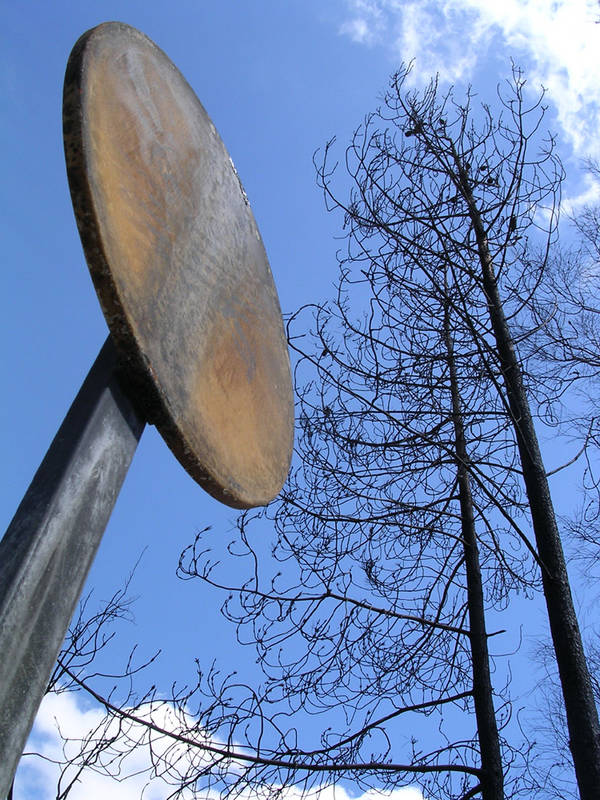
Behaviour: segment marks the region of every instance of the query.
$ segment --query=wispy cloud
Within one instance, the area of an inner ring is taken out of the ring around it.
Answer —
[[[375,44],[379,41],[384,30],[383,26],[387,15],[385,6],[375,0],[352,0],[352,15],[341,26],[340,32],[350,37],[354,42],[371,45]]]
[[[95,705],[83,705],[78,695],[71,693],[46,695],[41,705],[25,752],[38,754],[24,757],[19,768],[15,785],[15,800],[54,800],[60,771],[58,764],[63,758],[64,738],[78,741],[93,733],[103,721],[104,715],[102,709]],[[112,767],[119,769],[119,781],[101,772],[101,762],[96,763],[96,770],[88,769],[78,775],[68,800],[129,800],[165,800],[172,790],[162,778],[153,776],[155,772],[147,747],[131,747],[125,739],[123,744],[123,757],[113,762]],[[187,747],[181,746],[176,751],[172,743],[161,744],[159,739],[153,742],[154,764],[160,766],[160,756],[168,752],[169,761],[185,771],[186,764],[193,758],[197,770],[202,765],[198,762],[208,756],[190,754]],[[352,800],[424,800],[421,792],[416,787],[406,787],[390,793],[368,792]],[[162,706],[147,713],[159,726],[174,730],[181,724],[186,725],[189,719],[182,719],[169,707]],[[312,795],[313,800],[351,800],[349,796],[343,788],[329,786]],[[302,800],[302,794],[291,787],[281,796],[281,800]],[[205,800],[217,800],[217,793],[205,793]],[[74,770],[65,776],[65,781],[73,780],[77,775]],[[251,800],[253,795],[249,792],[243,794],[241,800]],[[130,742],[138,738],[134,729]],[[66,751],[68,756],[70,746],[67,742]],[[190,792],[183,797],[193,798]]]
[[[576,156],[600,157],[600,62],[597,55],[600,45],[600,25],[594,24],[600,13],[596,0],[468,0],[420,0],[405,2],[401,0],[347,0],[348,17],[339,31],[364,45],[387,47],[396,64],[414,59],[413,81],[427,81],[432,74],[439,73],[442,80],[450,82],[471,81],[483,70],[506,68],[510,56],[525,69],[533,85],[543,85],[556,112],[557,122]]]
[[[600,46],[600,26],[594,24],[600,9],[594,0],[562,0],[556,3],[549,0],[507,0],[493,5],[481,0],[460,0],[460,4],[471,6],[486,24],[499,30],[507,52],[515,51],[524,56],[528,73],[534,84],[543,84],[557,113],[557,119],[577,155],[600,154],[598,131],[600,127],[600,64],[597,51]]]

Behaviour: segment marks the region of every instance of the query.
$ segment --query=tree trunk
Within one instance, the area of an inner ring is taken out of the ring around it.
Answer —
[[[542,565],[542,582],[565,705],[570,743],[581,800],[598,800],[600,789],[600,727],[591,682],[571,593],[565,560],[545,470],[520,367],[500,296],[483,224],[464,170],[460,169],[460,181],[468,204],[477,242],[484,289],[518,447],[538,552]]]
[[[490,674],[482,581],[468,466],[468,456],[464,430],[462,408],[458,384],[451,332],[448,306],[446,305],[444,317],[444,339],[448,355],[455,439],[455,445],[461,516],[461,526],[465,561],[473,683],[473,695],[478,731],[482,772],[481,783],[482,800],[504,800],[504,780],[498,731],[493,701],[493,692]]]

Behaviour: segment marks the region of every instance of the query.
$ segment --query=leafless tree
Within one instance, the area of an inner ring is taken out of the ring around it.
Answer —
[[[599,631],[593,610],[599,600],[597,591],[600,538],[600,475],[598,465],[600,450],[600,419],[597,400],[600,387],[600,305],[598,301],[598,285],[600,277],[600,209],[596,206],[586,206],[577,210],[570,220],[572,228],[568,245],[554,251],[549,261],[544,283],[536,295],[533,307],[538,330],[529,340],[530,356],[537,361],[536,371],[538,375],[545,373],[550,377],[549,385],[554,389],[552,404],[546,403],[546,422],[554,427],[571,446],[573,453],[566,464],[578,464],[578,469],[570,484],[574,490],[572,507],[560,516],[570,559],[579,573],[588,613],[582,620],[595,703],[600,704],[600,664]],[[547,753],[541,755],[548,766],[547,782],[552,785],[557,796],[577,797],[564,781],[563,765],[570,761],[570,743],[554,660],[550,648],[541,644],[538,657],[548,674],[548,686],[539,716],[549,730]],[[586,165],[589,176],[597,182],[600,177],[600,169],[593,161]]]
[[[595,799],[600,780],[598,721],[535,424],[554,423],[566,376],[540,357],[540,348],[563,347],[558,311],[544,317],[544,299],[557,231],[557,209],[562,171],[551,140],[542,138],[542,97],[528,103],[524,80],[517,70],[499,92],[499,108],[476,104],[470,92],[462,101],[433,82],[424,92],[406,91],[407,69],[393,77],[381,108],[367,117],[347,148],[341,177],[333,164],[334,143],[328,144],[316,170],[329,207],[343,213],[346,238],[335,300],[300,311],[289,320],[289,341],[295,353],[299,420],[295,467],[281,497],[263,515],[242,514],[236,538],[222,554],[207,528],[181,556],[179,574],[226,591],[223,615],[237,626],[239,643],[255,648],[263,680],[252,684],[215,668],[198,672],[196,684],[159,696],[154,688],[138,697],[132,690],[119,702],[98,690],[82,670],[63,665],[69,679],[86,688],[107,711],[106,726],[81,745],[81,755],[92,767],[114,775],[132,747],[145,747],[153,754],[151,772],[171,783],[174,797],[214,790],[225,796],[281,797],[290,785],[306,793],[336,781],[390,789],[417,780],[427,797],[496,800],[532,795],[540,787],[512,716],[505,661],[489,652],[503,636],[495,627],[514,592],[544,591],[565,703],[571,749],[582,800]],[[249,567],[245,582],[233,581],[231,562]],[[264,544],[267,524],[275,528],[274,544]],[[166,708],[176,714],[168,726],[158,718]]]
[[[405,605],[417,606],[423,619],[439,620],[439,609],[469,610],[469,662],[479,737],[477,786],[460,789],[468,794],[502,790],[499,780],[492,791],[491,744],[482,739],[494,728],[490,683],[480,695],[477,670],[488,658],[476,646],[486,640],[481,596],[476,608],[448,599],[450,585],[473,602],[478,564],[467,559],[483,547],[493,565],[487,572],[498,594],[487,599],[491,608],[516,583],[527,584],[527,572],[508,561],[515,535],[533,558],[543,588],[566,709],[570,741],[580,794],[590,800],[600,784],[597,713],[570,591],[563,552],[534,421],[552,418],[552,394],[560,396],[562,377],[534,371],[539,364],[527,343],[538,331],[534,300],[544,281],[557,231],[557,208],[562,172],[550,138],[541,138],[542,98],[527,104],[524,81],[517,70],[500,95],[501,114],[494,116],[487,105],[476,109],[470,96],[461,105],[451,92],[442,97],[434,81],[425,93],[404,92],[405,72],[398,73],[381,109],[368,117],[345,152],[345,167],[351,185],[348,201],[334,191],[329,145],[317,172],[330,208],[343,210],[349,248],[341,260],[340,291],[335,305],[316,308],[312,333],[318,352],[291,336],[301,360],[315,368],[315,381],[300,378],[301,465],[273,516],[279,536],[274,555],[299,565],[301,578],[296,587],[261,589],[256,580],[244,588],[237,613],[226,610],[242,626],[251,626],[265,672],[286,697],[319,698],[318,707],[330,710],[342,702],[354,709],[369,696],[368,714],[375,715],[390,695],[391,673],[381,668],[382,653],[411,652],[407,673],[392,670],[396,701],[424,687],[421,675],[435,676],[427,690],[467,681],[465,662],[448,655],[441,674],[427,661],[441,646],[419,648],[405,639],[375,639],[373,619],[324,613],[333,600],[365,610],[393,600],[392,614],[409,615]],[[405,569],[399,551],[411,554],[418,573],[430,557],[421,544],[436,527],[454,541],[454,549],[435,541],[435,552],[445,555],[431,583],[444,586],[441,597]],[[271,661],[274,645],[299,634],[309,646],[296,661]],[[364,318],[356,321],[349,312],[349,288],[354,295],[363,292]],[[361,564],[370,590],[355,581],[352,562]],[[426,789],[449,793],[449,785],[438,780]],[[308,602],[306,616],[293,616],[300,599]],[[317,592],[310,598],[299,593],[307,585]],[[459,568],[465,572],[465,585],[458,582]],[[460,521],[460,535],[448,522]],[[465,549],[454,562],[459,542]]]
[[[488,108],[482,108],[483,122],[475,127],[465,106],[447,108],[447,101],[436,102],[437,86],[422,95],[402,93],[403,73],[396,78],[395,90],[387,96],[386,109],[395,133],[375,131],[354,140],[347,165],[355,186],[352,203],[343,205],[349,226],[368,231],[360,238],[361,251],[371,255],[364,243],[370,230],[386,232],[399,250],[413,253],[416,262],[424,263],[439,251],[449,254],[455,268],[471,278],[472,294],[461,303],[465,324],[474,322],[474,308],[486,306],[479,330],[473,330],[483,366],[493,378],[499,401],[503,404],[512,429],[529,510],[565,706],[572,754],[581,798],[593,798],[600,783],[600,731],[592,689],[574,608],[556,519],[534,423],[537,383],[518,353],[519,341],[514,334],[530,314],[531,300],[544,277],[556,222],[556,197],[561,173],[549,140],[540,156],[529,153],[543,114],[527,130],[524,124],[541,106],[526,107],[523,79],[515,72],[509,95],[500,98],[506,115],[494,120]],[[322,186],[334,205],[341,206],[332,191],[326,165],[321,171]],[[415,142],[411,147],[397,143],[401,134]],[[447,109],[452,112],[449,130]]]

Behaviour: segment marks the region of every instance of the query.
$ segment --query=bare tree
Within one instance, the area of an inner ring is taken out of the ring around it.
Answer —
[[[530,301],[543,279],[555,225],[555,203],[560,171],[549,140],[541,156],[530,156],[530,144],[542,118],[527,131],[523,123],[534,109],[526,109],[521,76],[515,73],[511,96],[500,97],[508,118],[495,121],[485,106],[483,127],[475,128],[462,108],[449,131],[445,104],[435,102],[435,85],[424,96],[402,94],[403,74],[396,79],[396,90],[385,103],[398,133],[413,138],[414,148],[396,147],[393,139],[362,138],[361,149],[353,148],[357,170],[352,174],[356,187],[354,205],[344,206],[350,225],[363,226],[367,220],[375,230],[387,230],[400,249],[421,251],[414,259],[424,261],[432,254],[428,236],[433,232],[438,248],[450,249],[454,265],[470,276],[474,293],[487,307],[487,326],[476,333],[484,367],[495,362],[502,379],[495,384],[513,430],[535,538],[543,587],[564,700],[574,764],[581,798],[594,798],[600,783],[600,728],[573,603],[556,519],[534,424],[535,378],[518,355],[518,342],[510,325],[530,313]],[[364,142],[395,168],[376,170],[375,180],[369,170],[374,161],[371,154],[365,159]],[[326,166],[320,171],[325,192],[339,206],[331,190]],[[465,297],[464,319],[473,318],[473,301]],[[538,253],[532,258],[529,237],[537,241]],[[549,221],[542,232],[542,210]],[[545,233],[542,241],[531,233]],[[456,204],[452,215],[448,204]],[[426,247],[420,244],[425,232]]]
[[[562,173],[551,139],[541,140],[540,127],[544,111],[540,97],[527,107],[523,77],[516,71],[500,97],[503,112],[495,118],[487,105],[475,111],[470,97],[461,105],[449,94],[441,97],[434,82],[424,94],[404,92],[405,71],[398,74],[381,110],[367,118],[346,152],[346,169],[352,186],[349,200],[340,200],[333,187],[328,147],[318,175],[330,206],[344,212],[349,248],[342,262],[341,288],[336,308],[317,309],[314,334],[323,350],[318,355],[297,344],[301,357],[314,365],[319,378],[301,394],[301,468],[273,518],[280,534],[276,556],[293,559],[301,566],[302,586],[320,586],[319,599],[334,598],[369,608],[373,602],[351,595],[353,569],[343,559],[362,560],[368,583],[389,603],[408,582],[392,559],[398,554],[380,541],[406,544],[399,519],[403,512],[416,542],[432,527],[430,522],[417,529],[413,521],[428,490],[445,511],[458,501],[464,557],[468,556],[469,514],[476,508],[480,528],[491,536],[485,550],[494,553],[496,584],[507,574],[505,558],[510,546],[487,511],[491,506],[535,558],[544,593],[566,709],[572,752],[581,798],[593,798],[600,784],[597,716],[555,516],[534,422],[535,414],[543,421],[561,381],[535,373],[536,358],[525,359],[527,338],[536,334],[534,298],[543,282],[556,232],[558,198]],[[305,654],[292,664],[269,663],[274,643],[301,632],[312,656],[323,654],[323,641],[364,672],[365,653],[397,652],[398,643],[374,644],[372,620],[362,622],[360,637],[345,618],[339,635],[333,636],[335,615],[320,619],[311,638],[303,620],[281,610],[290,600],[289,589],[267,592],[252,583],[234,620],[252,626],[263,664],[272,681],[304,699],[320,693],[319,680],[331,681],[333,662],[320,659],[309,670]],[[442,360],[431,342],[432,323],[436,318],[439,329],[458,334],[464,368],[453,376],[455,344],[446,334],[446,354]],[[343,693],[328,702],[357,704],[366,687],[349,691],[353,670],[333,669]],[[363,283],[368,290],[362,324],[349,317],[347,286],[356,294]],[[458,491],[442,490],[439,467],[448,465],[439,449],[455,464]],[[375,707],[382,698],[381,670],[372,680]],[[419,477],[420,493],[410,483],[421,457],[426,464]],[[417,677],[432,670],[417,658],[410,665]],[[485,663],[487,655],[473,657],[473,695],[477,695],[476,664]],[[418,297],[409,317],[401,312],[411,292]],[[410,680],[395,681],[397,697],[405,697]],[[414,374],[424,367],[419,380],[406,380],[407,356]],[[440,386],[450,390],[451,412],[440,398]],[[482,629],[469,632],[472,645],[486,639]],[[453,439],[439,435],[448,421],[454,422]],[[472,599],[470,580],[478,572],[475,562],[467,576],[467,595]],[[469,499],[473,481],[486,501]],[[392,562],[397,582],[381,579]],[[486,725],[478,725],[482,759]],[[446,658],[445,667],[453,676],[458,663]],[[511,568],[511,578],[524,581],[523,571]],[[341,327],[337,338],[329,328],[335,318]],[[411,461],[402,445],[412,437]],[[357,642],[363,656],[347,657]],[[421,550],[414,560],[422,569],[425,555]],[[419,323],[424,315],[430,324],[426,334]],[[525,499],[528,517],[519,525]],[[492,772],[482,763],[478,777]],[[330,586],[344,580],[345,591]],[[493,731],[488,704],[487,729]]]
[[[600,783],[600,727],[574,608],[556,519],[534,423],[535,378],[519,355],[514,327],[531,313],[531,300],[543,279],[556,223],[556,196],[559,186],[560,169],[549,142],[538,157],[529,153],[543,115],[527,130],[524,124],[540,103],[526,109],[523,79],[515,72],[509,96],[500,96],[506,115],[494,121],[488,108],[482,107],[483,121],[478,128],[470,120],[468,103],[457,111],[448,126],[446,101],[437,102],[435,84],[422,96],[402,92],[403,73],[396,78],[395,89],[386,99],[386,108],[396,135],[377,133],[360,137],[351,147],[352,165],[348,166],[356,188],[351,205],[340,204],[331,190],[326,164],[321,171],[322,186],[333,204],[343,207],[351,227],[384,231],[399,249],[414,253],[414,259],[424,264],[432,255],[431,235],[438,251],[449,252],[456,269],[470,276],[473,295],[486,306],[486,325],[473,331],[484,369],[502,376],[494,385],[513,429],[535,540],[548,616],[565,704],[572,753],[581,797],[592,800]],[[468,325],[478,304],[465,296],[462,313]],[[401,133],[415,142],[411,147],[397,143]],[[361,235],[361,251],[370,252],[365,242],[369,235]],[[530,237],[539,250],[531,253]]]
[[[407,70],[395,74],[381,109],[367,117],[345,152],[345,172],[338,182],[330,143],[316,169],[329,207],[343,212],[348,249],[341,255],[337,297],[330,303],[302,310],[289,321],[289,340],[296,353],[299,423],[296,464],[282,497],[262,515],[241,515],[237,537],[221,555],[207,528],[182,555],[178,573],[226,591],[223,615],[237,626],[239,643],[255,647],[263,681],[250,685],[236,675],[198,669],[197,684],[161,696],[153,689],[139,696],[131,690],[120,703],[95,688],[83,671],[64,666],[71,680],[85,687],[107,711],[106,726],[82,744],[80,760],[112,775],[133,747],[146,747],[153,755],[150,770],[173,785],[173,797],[215,789],[227,796],[279,797],[292,785],[307,794],[327,783],[349,780],[356,787],[394,788],[416,779],[430,798],[527,798],[542,786],[530,768],[528,745],[518,740],[508,693],[506,665],[490,651],[503,632],[493,628],[515,591],[544,590],[567,711],[570,741],[581,798],[591,800],[600,786],[597,717],[534,421],[553,422],[553,397],[560,398],[565,373],[540,367],[538,335],[561,337],[560,327],[541,320],[542,296],[556,234],[558,197],[562,172],[550,139],[541,138],[542,98],[527,104],[524,82],[517,70],[499,93],[499,111],[440,92],[435,81],[423,92],[406,91]],[[249,567],[243,585],[232,580],[230,557]],[[270,549],[264,543],[267,519],[277,536]],[[177,712],[170,725],[159,722],[165,708]],[[315,720],[325,720],[315,741]]]
[[[581,620],[596,704],[600,704],[600,685],[598,681],[600,666],[599,630],[593,611],[599,599],[597,589],[600,540],[600,474],[598,470],[598,456],[600,452],[600,419],[597,402],[600,374],[600,307],[597,288],[600,277],[600,209],[596,206],[585,206],[571,220],[574,232],[568,247],[556,248],[550,261],[544,283],[535,297],[534,311],[539,330],[530,340],[531,357],[537,360],[537,374],[549,373],[549,385],[555,389],[552,405],[547,404],[546,422],[557,429],[573,450],[567,465],[578,464],[575,480],[570,481],[573,489],[573,507],[561,515],[561,525],[570,559],[579,572],[588,611],[592,612]],[[548,765],[548,783],[554,787],[557,796],[576,797],[563,782],[562,765],[570,759],[570,743],[554,660],[548,647],[540,646],[539,657],[548,674],[548,686],[540,714],[550,733],[545,761]],[[600,169],[596,163],[589,162],[586,169],[593,180],[599,181]]]

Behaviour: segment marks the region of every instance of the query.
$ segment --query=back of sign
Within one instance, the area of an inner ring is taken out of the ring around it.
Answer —
[[[289,361],[278,300],[263,244],[237,172],[216,130],[194,92],[166,55],[142,33],[122,23],[106,23],[86,33],[75,45],[67,67],[64,92],[64,137],[68,176],[77,223],[92,278],[115,344],[126,365],[132,393],[187,471],[210,493],[234,508],[264,505],[279,492],[289,469],[293,437],[293,405]]]

